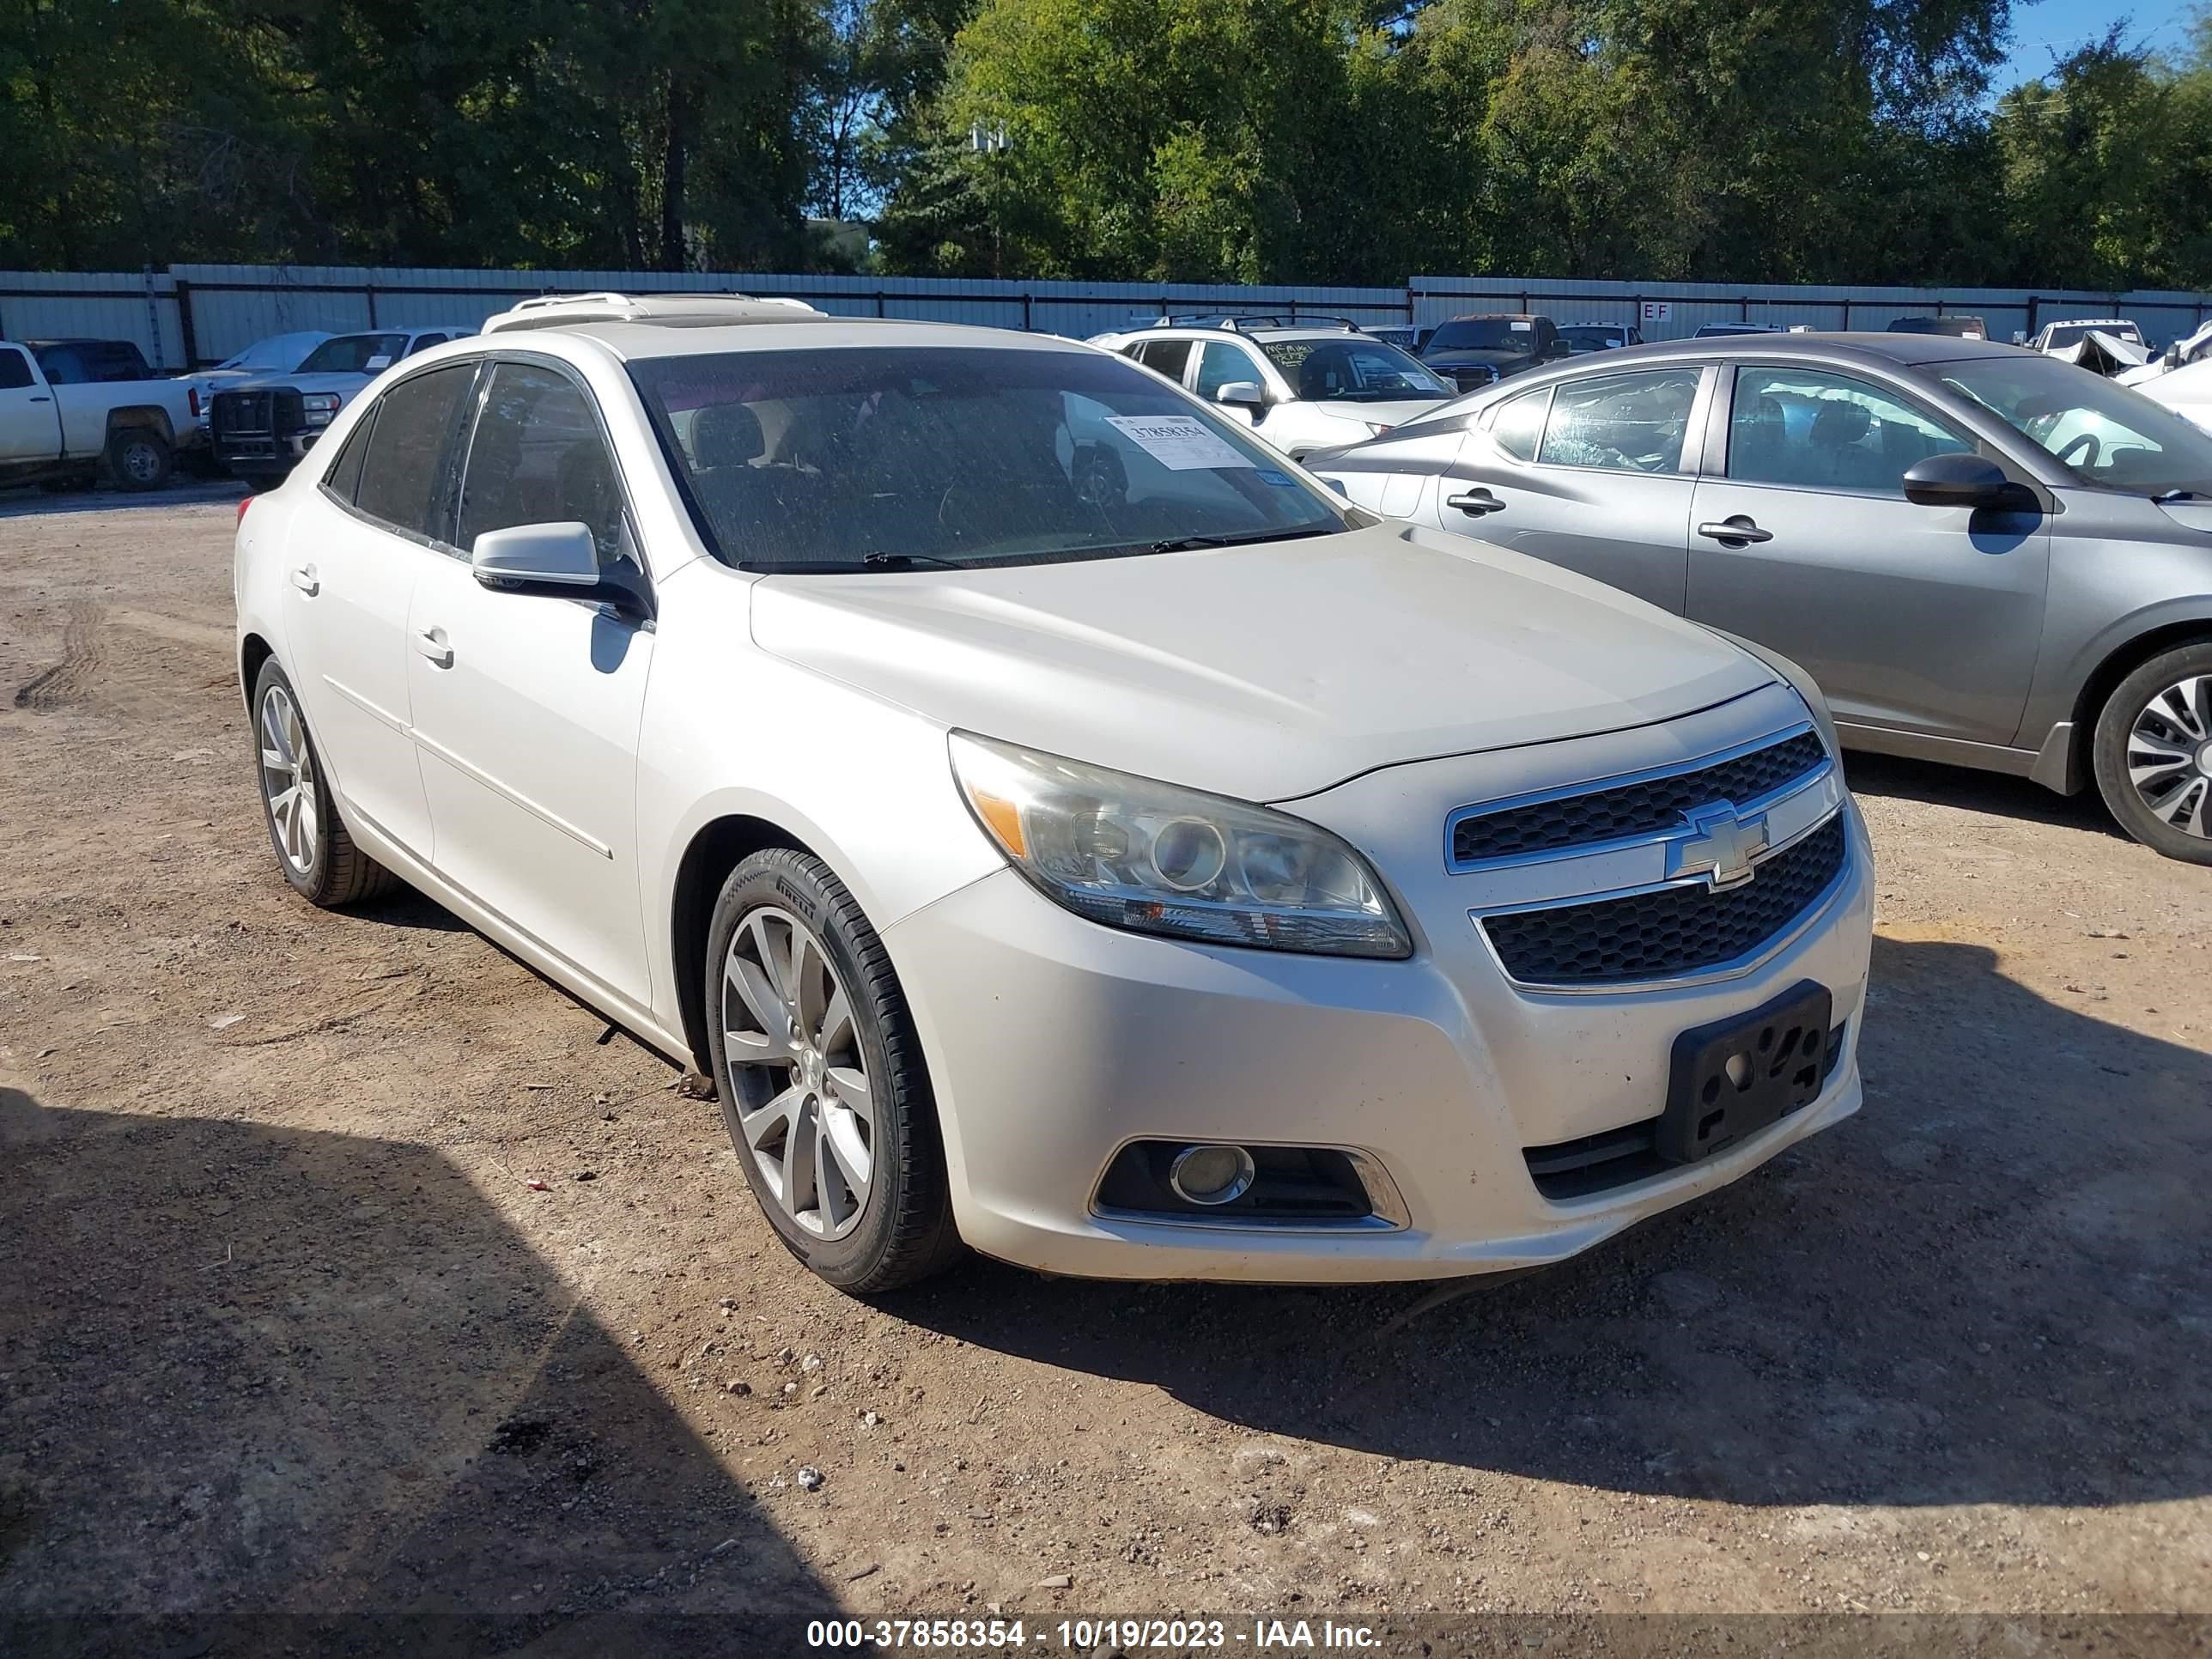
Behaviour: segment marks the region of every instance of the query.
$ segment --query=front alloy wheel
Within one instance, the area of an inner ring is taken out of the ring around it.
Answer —
[[[823,860],[793,848],[771,848],[747,856],[729,876],[714,908],[703,968],[708,1056],[727,1130],[762,1212],[782,1243],[828,1283],[857,1295],[890,1290],[934,1273],[957,1255],[935,1103],[907,1002],[881,940],[853,896]]]
[[[814,933],[786,910],[765,904],[750,911],[732,938],[725,962],[722,1020],[739,1129],[763,1184],[788,1221],[817,1238],[842,1239],[858,1224],[871,1192],[875,1131],[866,1058],[860,1051],[851,1000]]]
[[[2169,857],[2212,866],[2212,641],[2170,651],[2144,665],[2114,690],[2097,725],[2094,759],[2100,792],[2120,823],[2135,837]]]

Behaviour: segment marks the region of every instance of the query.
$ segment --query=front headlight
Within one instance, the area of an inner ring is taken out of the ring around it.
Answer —
[[[327,424],[333,419],[340,406],[342,400],[339,393],[305,394],[301,399],[303,416],[307,423],[316,425]]]
[[[1411,954],[1410,936],[1373,872],[1359,854],[1334,835],[1288,814],[957,732],[949,739],[954,775],[977,820],[1020,872],[1049,898],[1080,915],[1108,926],[1186,939],[1326,955],[1401,959]]]

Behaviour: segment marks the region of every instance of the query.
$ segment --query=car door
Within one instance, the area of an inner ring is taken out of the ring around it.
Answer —
[[[2008,743],[2017,732],[2037,657],[2048,577],[2049,531],[2040,512],[1925,507],[1905,500],[1900,475],[1928,455],[1977,450],[1975,441],[1906,386],[1875,375],[1796,363],[1741,362],[1721,392],[1692,512],[1687,614],[1780,651],[1811,672],[1840,720],[1983,743]]]
[[[52,462],[62,454],[61,423],[52,392],[34,372],[28,354],[18,347],[0,343],[0,465]]]
[[[449,507],[453,443],[477,370],[472,362],[441,368],[403,380],[386,392],[355,427],[295,523],[287,550],[284,625],[295,682],[346,809],[426,864],[432,855],[432,829],[410,727],[407,624],[416,582],[442,556],[436,552]]]
[[[462,469],[452,556],[434,560],[414,592],[407,659],[414,731],[433,826],[437,872],[553,954],[635,1004],[648,1000],[635,828],[635,745],[653,642],[650,624],[591,599],[495,590],[475,580],[465,551],[483,532],[522,525],[580,521],[592,527],[603,565],[627,557],[639,565],[616,465],[590,395],[565,368],[545,359],[497,360],[483,381]]]
[[[1684,610],[1695,456],[1691,453],[1711,372],[1692,365],[1571,377],[1505,400],[1469,430],[1430,508],[1441,526],[1583,574],[1679,614]]]

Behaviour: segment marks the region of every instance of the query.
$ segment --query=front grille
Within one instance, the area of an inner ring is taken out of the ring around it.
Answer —
[[[1600,843],[1675,829],[1695,810],[1725,801],[1741,805],[1806,777],[1827,759],[1820,738],[1809,729],[1759,749],[1691,771],[1613,787],[1600,785],[1587,792],[1491,812],[1473,809],[1455,822],[1451,835],[1451,860],[1457,866]]]
[[[1619,1128],[1544,1147],[1524,1148],[1524,1158],[1534,1183],[1542,1196],[1555,1202],[1608,1191],[1664,1173],[1669,1166],[1658,1156],[1656,1131],[1661,1120],[1656,1117]],[[1843,1058],[1849,1022],[1838,1024],[1830,1034],[1824,1062],[1823,1085],[1832,1077]]]
[[[211,436],[218,444],[228,441],[286,437],[301,431],[304,425],[301,394],[291,387],[282,387],[270,390],[219,392],[213,400],[210,417]]]
[[[1783,932],[1829,888],[1844,866],[1846,847],[1844,817],[1840,812],[1793,846],[1759,864],[1752,881],[1717,891],[1699,882],[1632,896],[1485,917],[1481,925],[1510,976],[1523,984],[1586,987],[1674,977],[1715,969],[1746,955]]]
[[[270,435],[273,430],[273,392],[224,392],[216,395],[210,418],[213,435],[219,441],[228,438]]]

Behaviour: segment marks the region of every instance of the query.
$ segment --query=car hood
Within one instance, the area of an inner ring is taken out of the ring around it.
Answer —
[[[334,372],[309,374],[259,374],[249,379],[220,386],[221,391],[258,391],[288,386],[304,393],[337,392],[343,394],[356,392],[374,378],[371,374]]]
[[[1437,349],[1424,355],[1421,361],[1432,368],[1473,365],[1497,367],[1528,362],[1535,356],[1535,348],[1532,345],[1525,350],[1508,348],[1457,348]]]
[[[760,647],[946,724],[1108,767],[1253,800],[1291,799],[1382,766],[1661,722],[1732,698],[1773,681],[1765,665],[1708,632],[1577,574],[1482,544],[1395,524],[1310,539],[1157,556],[966,571],[763,576],[753,590],[751,629]]]
[[[1346,441],[1364,441],[1366,423],[1393,426],[1405,424],[1435,412],[1452,399],[1447,397],[1370,402],[1346,400],[1310,402],[1304,406],[1346,422],[1352,432]]]

